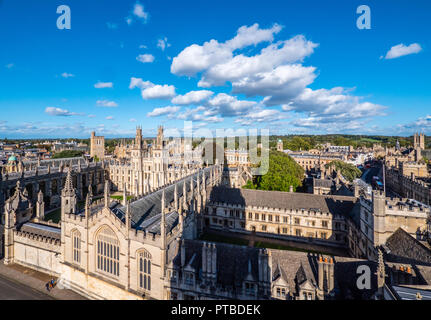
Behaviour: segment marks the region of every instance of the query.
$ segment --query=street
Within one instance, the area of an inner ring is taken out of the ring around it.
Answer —
[[[17,282],[8,279],[0,275],[0,300],[52,300],[53,298],[41,292],[37,291],[32,288]]]

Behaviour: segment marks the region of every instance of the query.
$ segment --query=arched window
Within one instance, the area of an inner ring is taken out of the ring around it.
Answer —
[[[97,246],[96,244],[97,259],[96,266],[98,271],[111,275],[118,277],[119,275],[119,258],[120,254],[119,249],[119,242],[115,234],[111,229],[107,227],[103,227],[98,233],[96,238]]]
[[[143,250],[143,251],[138,252],[138,287],[143,290],[150,291],[151,289],[151,256],[147,251]]]
[[[79,231],[77,230],[73,230],[71,234],[72,242],[72,248],[73,258],[73,262],[78,263],[78,264],[81,263],[81,235]]]

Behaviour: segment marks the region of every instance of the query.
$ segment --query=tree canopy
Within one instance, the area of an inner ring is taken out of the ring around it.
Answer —
[[[355,166],[351,164],[346,163],[342,161],[336,160],[334,160],[324,166],[327,168],[331,167],[329,166],[334,166],[336,170],[340,170],[342,176],[351,182],[355,179],[360,177],[362,174],[361,170],[360,170]]]
[[[82,151],[72,150],[64,150],[62,151],[57,153],[52,156],[53,159],[67,158],[80,157],[84,154],[83,153]]]
[[[252,182],[251,180],[242,188],[251,189],[281,191],[289,191],[291,185],[295,191],[297,188],[302,186],[302,182],[304,178],[304,171],[291,157],[284,153],[276,151],[271,151],[269,154],[269,163],[268,172],[262,176],[254,176]]]

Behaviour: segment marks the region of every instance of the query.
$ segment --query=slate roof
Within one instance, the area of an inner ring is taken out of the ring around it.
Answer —
[[[272,258],[273,272],[273,281],[275,281],[281,276],[288,284],[289,291],[292,293],[297,294],[297,287],[306,281],[310,281],[314,286],[318,287],[318,280],[317,257],[313,254],[303,252],[269,249]]]
[[[312,210],[335,214],[341,214],[345,215],[349,214],[357,200],[355,197],[338,196],[328,195],[319,195],[300,193],[273,191],[268,191],[244,189],[235,189],[222,186],[217,186],[212,189],[210,196],[210,201],[245,206],[251,206],[298,210]]]
[[[334,257],[334,279],[336,292],[336,297],[341,299],[370,300],[377,290],[377,278],[376,273],[378,265],[377,262],[355,258],[339,257]],[[366,265],[370,268],[371,274],[371,289],[358,289],[357,285],[358,273],[357,274],[358,266]],[[385,274],[389,274],[387,270]]]
[[[19,231],[28,233],[41,236],[58,240],[60,240],[61,236],[61,229],[41,224],[31,223],[30,222],[23,224],[19,229]]]
[[[217,259],[217,284],[234,291],[237,289],[241,289],[243,281],[251,274],[254,280],[258,282],[258,259],[259,249],[242,246],[220,243],[216,243]],[[198,279],[201,279],[202,261],[202,248],[205,241],[197,240],[183,240],[183,244],[185,247],[185,266],[189,265],[193,267],[198,274]],[[178,250],[178,254],[172,260],[174,266],[181,267],[181,261],[180,250]]]
[[[153,233],[160,233],[161,208],[162,188],[135,201],[130,204],[132,227],[136,229],[143,230]],[[177,186],[178,199],[183,196],[183,184],[185,179],[187,192],[188,194],[190,191],[190,179],[193,177],[194,190],[197,190],[197,182],[196,178],[198,173],[195,173],[178,181],[164,188],[165,194],[165,199],[166,207],[170,205],[174,200],[175,183]],[[178,224],[178,212],[171,212],[166,216],[167,230],[168,232]],[[122,220],[126,211],[126,207],[122,205],[119,205],[111,210]],[[199,173],[200,177],[200,184],[202,184],[202,173],[205,173],[206,179],[206,183],[209,184],[210,168],[205,168]]]
[[[330,188],[334,185],[334,181],[330,179],[321,179],[313,178],[313,185],[316,187],[321,187]]]
[[[431,250],[424,245],[413,237],[408,233],[401,228],[399,228],[386,240],[386,246],[390,251],[386,253],[385,260],[395,262],[413,264],[431,265]]]

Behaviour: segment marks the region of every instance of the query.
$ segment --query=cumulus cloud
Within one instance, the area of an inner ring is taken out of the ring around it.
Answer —
[[[236,97],[223,93],[218,93],[215,97],[208,101],[208,105],[211,109],[207,113],[207,115],[214,115],[218,113],[222,116],[227,117],[237,116],[242,115],[246,113],[253,107],[257,106],[257,102],[254,101],[240,100]]]
[[[225,62],[216,64],[212,66],[205,71],[198,85],[204,87],[208,87],[218,85],[223,85],[226,81],[231,82],[234,86],[234,82],[240,82],[254,76],[259,73],[266,73],[270,74],[276,68],[281,65],[301,61],[305,57],[311,54],[317,45],[307,40],[302,36],[297,36],[286,41],[281,41],[263,48],[260,53],[251,57],[239,54],[230,59]]]
[[[61,74],[61,77],[66,78],[74,77],[76,75],[69,73],[65,72]]]
[[[180,109],[180,107],[176,106],[168,106],[166,107],[156,108],[151,112],[147,113],[147,116],[150,117],[155,117],[165,115],[172,115],[179,111]]]
[[[414,54],[418,53],[422,51],[422,47],[418,43],[414,43],[407,46],[401,43],[392,47],[391,48],[386,54],[385,59],[392,59],[407,55]]]
[[[82,114],[71,112],[67,111],[69,110],[59,108],[57,107],[46,107],[45,112],[46,113],[52,116],[67,116],[82,115]]]
[[[145,11],[144,6],[138,2],[133,6],[133,8],[131,14],[126,19],[127,24],[130,25],[132,24],[135,19],[139,20],[143,23],[146,23],[149,18],[149,13]]]
[[[248,126],[253,124],[260,123],[265,123],[272,122],[286,118],[286,115],[283,115],[279,110],[271,109],[258,109],[251,112],[250,112],[241,117],[239,117],[234,121],[237,123]]]
[[[211,115],[210,114],[204,106],[199,106],[195,108],[186,108],[186,110],[171,117],[179,120],[200,122],[205,121],[205,123],[215,123],[222,122],[224,119],[217,116]]]
[[[360,97],[354,96],[349,94],[349,91],[341,87],[337,87],[329,90],[325,89],[314,90],[307,88],[287,106],[283,106],[284,111],[292,111],[307,112],[310,116],[331,117],[341,119],[361,118],[380,115],[384,115],[384,111],[387,107],[380,105],[367,102],[361,102]]]
[[[116,102],[107,100],[97,100],[96,102],[97,106],[102,107],[116,107],[119,105]]]
[[[316,77],[315,71],[315,67],[307,67],[297,64],[286,65],[280,66],[270,71],[258,73],[243,78],[233,82],[232,85],[233,93],[242,93],[249,97],[258,96],[263,96],[267,97],[265,101],[267,105],[274,105],[286,103],[303,91],[308,85],[312,83]]]
[[[238,29],[237,34],[234,38],[224,43],[220,43],[216,40],[211,40],[201,45],[194,44],[182,50],[178,56],[173,59],[171,67],[171,72],[177,75],[181,75],[192,76],[211,67],[220,63],[228,62],[233,56],[233,51],[251,45],[255,45],[261,42],[271,42],[273,39],[273,35],[281,30],[281,26],[275,25],[269,29],[260,29],[258,24],[255,24],[250,27],[244,26]]]
[[[113,83],[111,82],[99,82],[101,81],[97,82],[94,86],[96,88],[111,88],[113,87]]]
[[[149,54],[141,54],[135,59],[138,61],[144,63],[152,63],[155,59],[155,57],[153,55]]]
[[[130,83],[129,88],[132,89],[136,87],[141,89],[141,95],[144,100],[151,99],[169,99],[175,96],[175,87],[172,85],[162,85],[154,84],[149,81],[144,81],[140,78],[136,78],[132,77]]]
[[[171,46],[172,45],[168,43],[168,41],[167,37],[165,37],[161,39],[158,39],[157,43],[157,47],[161,49],[163,51],[167,48]]]
[[[184,95],[179,95],[173,98],[171,102],[175,104],[184,105],[192,104],[196,104],[208,99],[208,98],[214,94],[212,91],[206,90],[201,90],[197,91],[191,91],[187,93]]]
[[[407,132],[411,134],[411,133],[416,132],[431,132],[431,115],[429,114],[423,117],[420,117],[416,120],[408,123],[406,124],[402,124],[398,125],[398,131],[401,132],[405,133]]]

